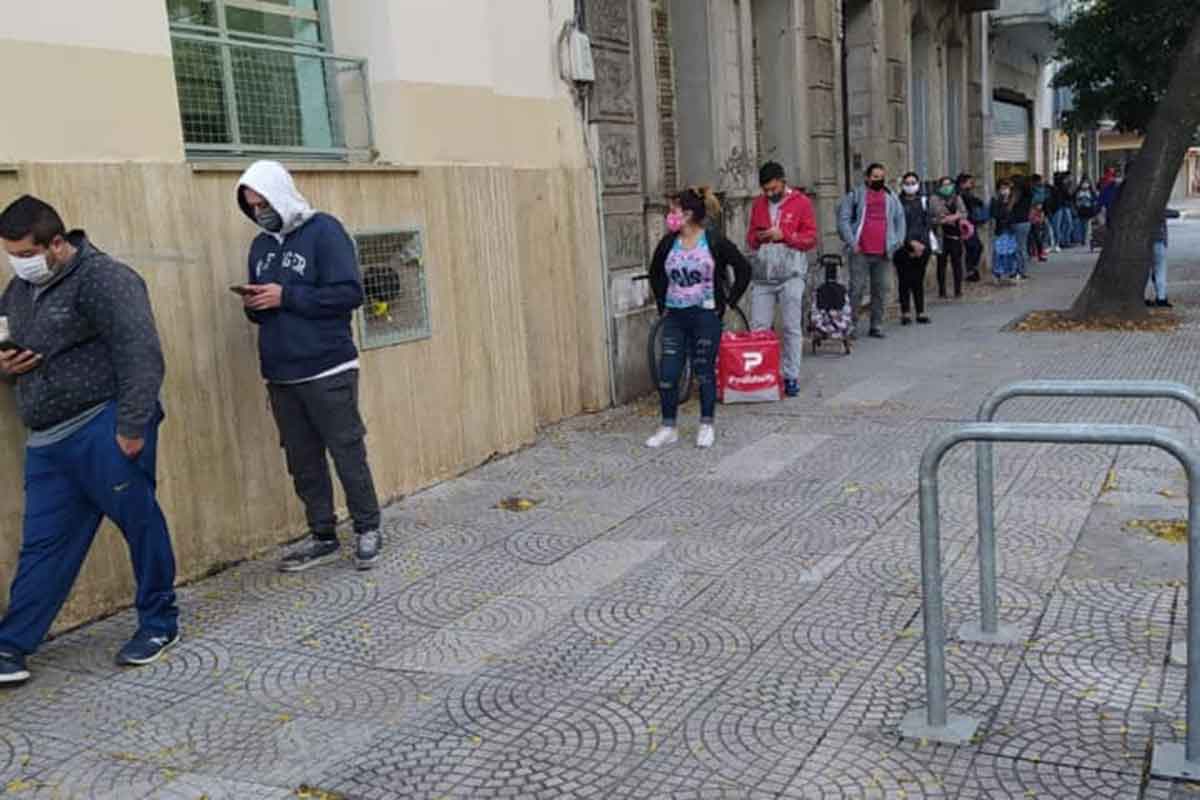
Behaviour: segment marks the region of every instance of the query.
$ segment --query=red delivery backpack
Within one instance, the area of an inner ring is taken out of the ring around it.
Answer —
[[[782,398],[782,381],[780,371],[780,344],[775,332],[768,331],[727,332],[722,335],[717,362],[717,399],[723,403],[754,402],[775,402]]]

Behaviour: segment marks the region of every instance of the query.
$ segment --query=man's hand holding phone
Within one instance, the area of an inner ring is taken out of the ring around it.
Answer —
[[[40,354],[15,346],[9,349],[0,349],[0,371],[11,376],[21,375],[31,371],[41,364],[42,358]]]
[[[256,311],[264,311],[279,308],[282,304],[282,285],[274,283],[268,284],[254,284],[229,287],[233,291],[242,296],[244,306],[248,309]]]

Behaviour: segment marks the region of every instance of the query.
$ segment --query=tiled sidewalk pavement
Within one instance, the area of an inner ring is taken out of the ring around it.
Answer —
[[[1085,274],[1084,258],[1064,255],[1041,267],[1026,287],[976,292],[962,304],[934,306],[930,328],[893,329],[885,342],[863,342],[853,356],[808,358],[803,397],[778,405],[719,409],[719,445],[710,453],[685,446],[655,454],[639,446],[654,424],[651,404],[581,419],[546,432],[537,446],[409,499],[389,512],[387,563],[364,578],[345,565],[298,576],[279,575],[269,561],[247,564],[182,591],[186,640],[162,665],[118,673],[109,659],[132,625],[129,612],[56,640],[35,660],[36,680],[24,690],[0,693],[0,795],[37,798],[284,798],[303,783],[354,798],[675,798],[685,800],[784,798],[1176,798],[1187,790],[1144,778],[1149,745],[1181,738],[1183,672],[1165,664],[1170,641],[1183,637],[1182,548],[1125,531],[1127,519],[1184,515],[1182,475],[1168,459],[1143,449],[1002,446],[998,476],[1002,618],[1028,633],[1028,645],[1006,649],[952,643],[948,656],[951,707],[986,719],[981,742],[958,749],[898,740],[896,722],[924,699],[915,487],[920,449],[948,422],[970,417],[985,391],[1008,380],[1031,377],[1155,377],[1199,383],[1200,312],[1177,334],[1015,335],[998,330],[1025,310],[1065,305]],[[943,520],[950,628],[977,615],[972,454],[963,448],[944,467]],[[1008,419],[1131,421],[1194,429],[1184,409],[1162,402],[1039,401],[1006,406]],[[1175,300],[1200,301],[1198,266],[1173,271]],[[497,501],[513,494],[540,500],[528,514],[496,510]],[[1200,222],[1172,235],[1176,254],[1200,242]],[[1115,468],[1116,490],[1100,491]]]

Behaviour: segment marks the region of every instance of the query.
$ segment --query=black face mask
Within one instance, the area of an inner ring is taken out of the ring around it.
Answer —
[[[882,191],[885,187],[885,180],[871,180],[873,181],[868,181],[868,185],[872,190],[877,191]]]
[[[268,206],[267,207],[256,210],[255,215],[256,221],[265,229],[270,232],[275,233],[279,232],[283,226],[282,218],[276,210]]]
[[[784,199],[786,195],[786,191],[782,191],[777,193],[767,195],[769,201],[774,204],[778,204]]]

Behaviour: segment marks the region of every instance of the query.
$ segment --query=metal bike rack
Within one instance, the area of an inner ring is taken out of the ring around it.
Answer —
[[[1178,459],[1187,473],[1189,487],[1188,552],[1188,601],[1187,731],[1185,744],[1164,743],[1154,747],[1152,775],[1173,778],[1200,779],[1200,623],[1200,555],[1200,540],[1192,531],[1200,517],[1200,456],[1168,429],[1150,426],[1025,423],[965,423],[935,438],[922,453],[919,476],[920,525],[927,706],[910,712],[901,723],[901,736],[960,745],[971,741],[981,720],[964,716],[948,716],[945,662],[945,625],[943,603],[939,513],[938,474],[942,460],[950,449],[964,442],[1003,442],[1138,445],[1157,447]]]
[[[955,635],[958,640],[996,644],[1017,644],[1021,638],[1020,633],[1014,626],[1001,626],[998,621],[998,604],[994,507],[994,462],[991,443],[981,441],[976,446],[978,538],[978,552],[980,575],[980,622],[961,625]],[[1186,404],[1200,421],[1200,396],[1186,384],[1164,381],[1091,381],[1042,380],[1014,382],[996,389],[983,400],[976,419],[984,423],[992,422],[1003,404],[1017,397],[1080,397],[1174,399]],[[1185,655],[1176,648],[1172,653],[1172,660],[1179,664],[1186,663]]]

